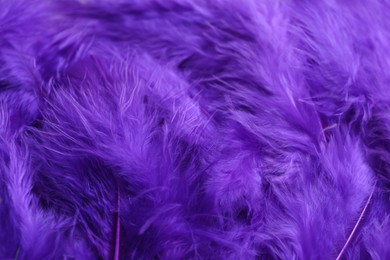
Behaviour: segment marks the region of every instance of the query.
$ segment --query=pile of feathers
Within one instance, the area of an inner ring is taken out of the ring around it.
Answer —
[[[115,259],[390,259],[390,0],[52,0],[0,0],[0,259]]]

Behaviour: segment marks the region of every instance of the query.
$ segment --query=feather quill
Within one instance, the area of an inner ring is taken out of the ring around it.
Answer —
[[[340,260],[346,251],[346,250],[351,242],[355,234],[363,219],[366,214],[368,207],[372,199],[372,197],[374,193],[376,185],[376,181],[373,186],[372,190],[366,202],[362,211],[359,216],[359,217],[354,226],[346,241],[338,255],[336,259],[336,260]]]
[[[120,192],[118,187],[117,196],[117,208],[116,227],[115,238],[114,255],[114,260],[118,260],[120,255]]]

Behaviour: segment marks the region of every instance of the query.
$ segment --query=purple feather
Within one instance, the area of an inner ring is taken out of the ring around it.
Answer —
[[[210,0],[0,0],[0,259],[343,259],[390,259],[390,207],[389,203],[390,167],[390,36],[389,1],[384,1]]]

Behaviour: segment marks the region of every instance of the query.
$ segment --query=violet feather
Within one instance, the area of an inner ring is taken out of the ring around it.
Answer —
[[[335,259],[390,259],[389,187],[390,183],[390,25],[388,1],[228,0],[39,0],[0,0],[0,259]]]

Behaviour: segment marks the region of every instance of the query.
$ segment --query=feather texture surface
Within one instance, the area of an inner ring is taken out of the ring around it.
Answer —
[[[343,259],[390,259],[390,220],[390,34],[390,1],[259,0],[0,0],[0,259]]]

